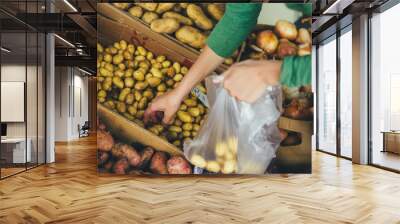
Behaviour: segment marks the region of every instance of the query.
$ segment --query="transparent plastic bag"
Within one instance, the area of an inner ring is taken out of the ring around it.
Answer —
[[[207,86],[210,107],[210,111],[206,120],[195,139],[184,144],[184,153],[187,159],[194,165],[212,172],[228,174],[232,173],[247,174],[264,174],[269,164],[274,157],[280,142],[279,130],[277,126],[281,111],[282,99],[282,92],[280,86],[267,87],[265,91],[256,101],[251,104],[237,101],[234,97],[230,96],[222,86],[216,85],[217,86]],[[208,85],[211,81],[207,81]]]

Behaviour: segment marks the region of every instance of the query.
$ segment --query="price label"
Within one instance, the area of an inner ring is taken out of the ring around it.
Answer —
[[[194,88],[193,88],[191,92],[201,101],[201,103],[207,107],[209,107],[209,105],[208,101],[207,96],[196,87]]]

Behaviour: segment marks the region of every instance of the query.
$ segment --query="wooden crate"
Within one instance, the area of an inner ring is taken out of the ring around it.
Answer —
[[[131,32],[135,32],[140,33],[147,38],[135,38],[135,42],[144,45],[145,42],[150,41],[155,41],[159,47],[161,44],[162,46],[172,50],[179,53],[179,54],[186,59],[181,63],[189,68],[196,61],[200,53],[200,51],[182,43],[171,35],[158,33],[150,29],[149,25],[143,22],[141,19],[130,16],[127,12],[119,9],[115,7],[109,3],[100,3],[97,8],[98,12],[101,16],[98,16],[98,21],[105,17],[121,25],[125,25],[126,31]],[[227,69],[227,65],[222,64],[217,68],[217,72],[221,73]],[[102,27],[98,25],[98,32],[102,32]]]

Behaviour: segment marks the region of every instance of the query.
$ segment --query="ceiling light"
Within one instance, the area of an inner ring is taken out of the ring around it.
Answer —
[[[66,44],[73,48],[75,48],[75,45],[65,39],[60,36],[56,34],[53,35],[58,38],[58,39],[62,41]]]
[[[85,70],[78,67],[78,71],[79,70],[84,73],[90,76],[93,74]]]
[[[2,52],[3,51],[7,53],[10,53],[12,51],[6,48],[2,47],[0,48]]]
[[[78,12],[78,10],[67,0],[63,0],[65,4],[67,4],[74,12]]]

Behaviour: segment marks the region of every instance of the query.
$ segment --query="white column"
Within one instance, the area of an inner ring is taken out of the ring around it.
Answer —
[[[352,37],[353,54],[352,63],[353,74],[352,87],[353,100],[352,116],[352,159],[354,163],[363,164],[368,164],[368,15],[363,15],[353,20],[352,28],[353,32]]]

